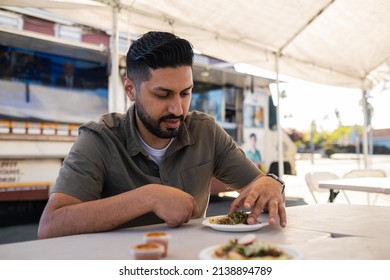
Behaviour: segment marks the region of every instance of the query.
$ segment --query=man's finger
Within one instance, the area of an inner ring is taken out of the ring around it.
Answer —
[[[244,208],[250,210],[248,209],[253,209],[251,208],[255,207],[255,204],[261,203],[260,207],[264,207],[264,203],[260,201],[261,198],[257,192],[253,191],[250,191],[244,200],[243,203]]]
[[[287,217],[286,210],[284,204],[285,203],[279,203],[279,211],[278,211],[280,219],[280,226],[285,227],[286,227],[287,223]]]
[[[231,214],[236,210],[240,208],[242,204],[240,196],[237,197],[237,198],[233,200],[233,201],[230,205],[229,213],[227,214]]]
[[[251,224],[256,224],[258,218],[262,212],[262,207],[257,204],[252,208],[250,215],[249,213],[249,215],[247,220],[248,224],[253,225]]]
[[[269,213],[268,222],[272,225],[276,223],[277,217],[279,211],[278,204],[276,200],[270,200],[268,203],[268,211]]]

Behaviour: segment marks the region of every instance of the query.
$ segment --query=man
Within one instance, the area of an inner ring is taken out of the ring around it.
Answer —
[[[230,213],[242,205],[247,209],[252,209],[248,223],[254,223],[264,208],[269,208],[269,223],[274,224],[279,214],[281,227],[286,225],[286,216],[283,199],[283,185],[278,181],[262,173],[251,162],[213,118],[200,112],[189,112],[193,80],[192,75],[193,51],[190,43],[169,33],[161,32],[148,32],[132,44],[127,55],[127,76],[124,81],[126,94],[134,103],[125,115],[114,113],[104,115],[98,123],[91,122],[80,127],[79,135],[61,169],[56,184],[41,218],[38,233],[39,238],[112,230],[119,227],[141,225],[164,222],[170,227],[175,227],[187,222],[192,218],[203,217],[208,204],[210,179],[214,176],[237,191],[241,194],[232,202]]]
[[[80,79],[76,76],[74,74],[74,69],[73,65],[69,62],[65,62],[63,65],[63,75],[57,78],[56,81],[56,85],[59,86],[69,88],[82,88],[82,83]]]

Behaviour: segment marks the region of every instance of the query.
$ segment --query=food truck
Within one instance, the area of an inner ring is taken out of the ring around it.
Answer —
[[[62,23],[4,11],[0,11],[0,52],[0,201],[46,200],[56,178],[59,170],[77,135],[78,126],[89,121],[98,121],[99,117],[108,112],[108,104],[110,85],[110,36],[104,32],[86,27],[67,26]],[[251,148],[250,135],[256,135],[256,148],[261,156],[261,168],[266,172],[278,173],[278,161],[276,112],[268,86],[275,81],[237,72],[226,63],[201,55],[196,55],[194,70],[194,87],[190,110],[198,110],[211,114],[245,152]],[[283,136],[284,150],[284,169],[286,174],[295,174],[295,146],[286,134]],[[125,51],[119,54],[122,67],[120,74],[124,76],[123,65]],[[71,82],[67,83],[65,77],[67,73],[72,75]],[[129,101],[123,99],[124,107],[130,106]]]

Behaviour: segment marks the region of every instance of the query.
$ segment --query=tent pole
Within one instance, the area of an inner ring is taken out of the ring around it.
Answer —
[[[362,100],[363,110],[364,120],[363,131],[362,142],[363,146],[364,164],[364,168],[367,169],[368,167],[368,124],[369,126],[368,113],[367,94],[367,90],[362,90]]]
[[[111,46],[111,62],[110,77],[109,82],[110,80],[109,95],[109,109],[108,107],[109,112],[116,112],[117,110],[117,90],[116,75],[115,71],[116,67],[115,68],[117,53],[116,54],[117,38],[117,15],[118,9],[115,5],[111,7],[112,11],[112,25]]]
[[[118,48],[118,35],[117,20],[118,8],[119,7],[115,6],[111,9],[113,9],[113,32],[112,36],[113,41],[112,60],[112,68],[111,75],[113,88],[114,104],[114,108],[112,109],[117,112],[119,108],[117,84],[118,70],[118,52],[117,54]]]
[[[122,113],[126,110],[124,105],[125,101],[124,96],[120,97],[121,93],[118,89],[119,67],[118,47],[119,43],[118,20],[119,5],[117,4],[112,6],[112,41],[111,64],[111,75],[110,79],[111,85],[111,89],[109,101],[109,112],[117,112]]]
[[[277,95],[277,122],[278,142],[278,175],[281,179],[282,178],[284,174],[284,165],[283,163],[284,159],[283,154],[284,156],[283,145],[283,137],[280,118],[281,116],[281,108],[280,110],[281,104],[281,94],[279,86],[279,59],[280,53],[277,53],[275,56],[276,79]]]

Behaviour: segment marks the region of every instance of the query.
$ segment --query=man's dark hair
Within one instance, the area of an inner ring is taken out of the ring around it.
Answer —
[[[186,40],[167,32],[160,32],[152,31],[143,35],[138,39],[132,43],[126,56],[127,76],[134,83],[137,90],[138,90],[141,83],[150,79],[151,74],[150,69],[156,70],[155,69],[168,67],[191,66],[193,65],[193,57],[194,55],[191,43]]]

